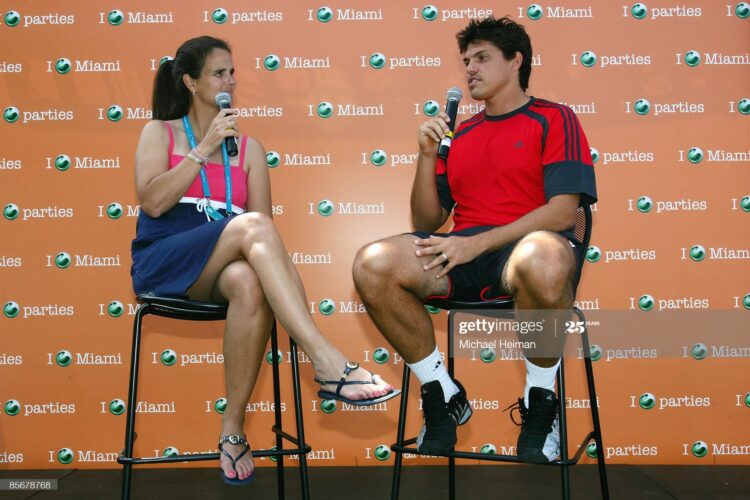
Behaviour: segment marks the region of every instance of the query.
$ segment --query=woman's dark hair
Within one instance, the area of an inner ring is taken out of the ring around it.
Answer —
[[[187,114],[190,104],[190,92],[183,80],[183,75],[187,74],[194,79],[199,78],[207,56],[214,49],[222,49],[231,53],[230,47],[225,41],[208,36],[202,36],[185,41],[178,49],[173,60],[169,60],[161,63],[157,71],[154,83],[152,102],[152,118],[160,120],[169,120],[179,118]]]
[[[456,35],[460,51],[463,55],[470,44],[482,41],[488,41],[501,50],[506,60],[510,60],[515,56],[516,52],[520,52],[523,60],[519,70],[519,79],[520,87],[525,91],[528,87],[531,70],[531,63],[532,51],[530,39],[523,26],[514,21],[507,16],[500,19],[489,17],[480,21],[472,20],[469,25]]]

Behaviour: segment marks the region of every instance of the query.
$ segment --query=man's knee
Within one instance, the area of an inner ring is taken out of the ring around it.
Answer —
[[[576,266],[576,260],[569,243],[566,239],[555,233],[547,231],[538,231],[529,234],[518,243],[512,255],[509,264],[509,279],[516,290],[520,287],[534,289],[534,294],[550,303],[556,303],[565,294],[569,291]]]
[[[411,253],[417,251],[406,236],[396,236],[369,244],[360,249],[355,259],[353,267],[353,277],[358,291],[366,293],[371,289],[380,289],[391,286],[399,286],[406,289],[415,291],[424,287],[424,276],[419,259],[416,255]]]
[[[358,286],[372,286],[380,282],[385,279],[392,279],[396,268],[395,263],[398,257],[398,253],[394,247],[394,245],[387,240],[382,240],[373,243],[367,244],[358,251],[354,261],[352,270],[354,282]]]

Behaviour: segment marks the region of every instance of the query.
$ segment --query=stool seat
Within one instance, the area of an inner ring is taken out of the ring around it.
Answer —
[[[194,301],[162,296],[158,296],[151,294],[138,294],[137,299],[142,307],[148,305],[151,309],[150,314],[178,319],[191,320],[220,320],[225,319],[228,308],[228,304]]]
[[[158,296],[150,293],[137,295],[139,306],[135,314],[131,357],[129,389],[125,433],[125,447],[119,455],[117,462],[123,465],[123,477],[121,493],[121,499],[130,499],[132,466],[140,464],[149,464],[219,460],[220,453],[181,454],[161,457],[133,457],[133,445],[136,437],[135,426],[141,336],[143,318],[148,314],[177,320],[200,321],[218,321],[226,319],[228,304],[194,301],[172,297]],[[280,361],[276,356],[272,357],[275,422],[271,429],[276,438],[276,446],[270,449],[253,450],[253,456],[257,458],[265,457],[276,458],[278,494],[278,498],[283,499],[285,495],[284,480],[284,456],[298,455],[299,462],[302,496],[305,500],[309,498],[309,486],[306,456],[311,450],[310,446],[305,442],[297,349],[296,343],[290,337],[291,362],[297,437],[283,431],[282,424],[279,365]],[[277,326],[274,319],[270,335],[272,352],[278,352]],[[292,444],[292,448],[283,448],[284,439]]]
[[[425,302],[425,305],[431,306],[446,310],[468,310],[472,309],[479,310],[513,310],[515,303],[513,297],[509,296],[485,301],[464,301],[452,300],[444,298],[431,298]]]

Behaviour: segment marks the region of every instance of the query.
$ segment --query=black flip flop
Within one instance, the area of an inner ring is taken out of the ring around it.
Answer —
[[[400,390],[393,389],[386,394],[375,398],[353,400],[345,397],[340,394],[343,387],[349,385],[377,384],[375,380],[375,374],[372,374],[370,381],[346,381],[346,377],[353,371],[360,367],[359,363],[355,362],[347,361],[342,377],[338,380],[332,381],[326,381],[315,378],[316,382],[321,385],[337,385],[336,392],[327,391],[322,389],[318,391],[318,396],[323,399],[332,400],[337,400],[355,406],[366,406],[380,403],[388,400],[400,394]]]
[[[250,484],[255,478],[255,468],[253,471],[247,478],[240,480],[239,477],[239,473],[235,467],[236,464],[244,455],[250,451],[249,445],[246,439],[238,434],[232,434],[223,436],[219,442],[218,447],[222,454],[230,459],[232,463],[232,468],[237,475],[235,479],[227,477],[222,468],[221,471],[221,477],[225,483],[235,486],[240,486]],[[244,445],[244,449],[236,458],[223,449],[223,444],[228,443],[235,445]]]

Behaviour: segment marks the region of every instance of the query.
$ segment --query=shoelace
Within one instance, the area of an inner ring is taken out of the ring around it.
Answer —
[[[510,410],[509,416],[512,422],[517,426],[521,426],[525,419],[528,411],[523,403],[523,399],[519,398],[516,403],[511,404],[502,411],[505,412]],[[513,412],[518,411],[521,416],[521,422],[517,422]]]
[[[554,421],[557,411],[548,413],[539,411],[530,411],[525,405],[523,398],[519,398],[517,402],[510,405],[503,410],[503,412],[510,410],[510,418],[515,425],[520,426],[526,424],[529,430],[535,430],[541,432],[547,433]],[[520,414],[521,422],[517,422],[513,412],[517,410]]]

